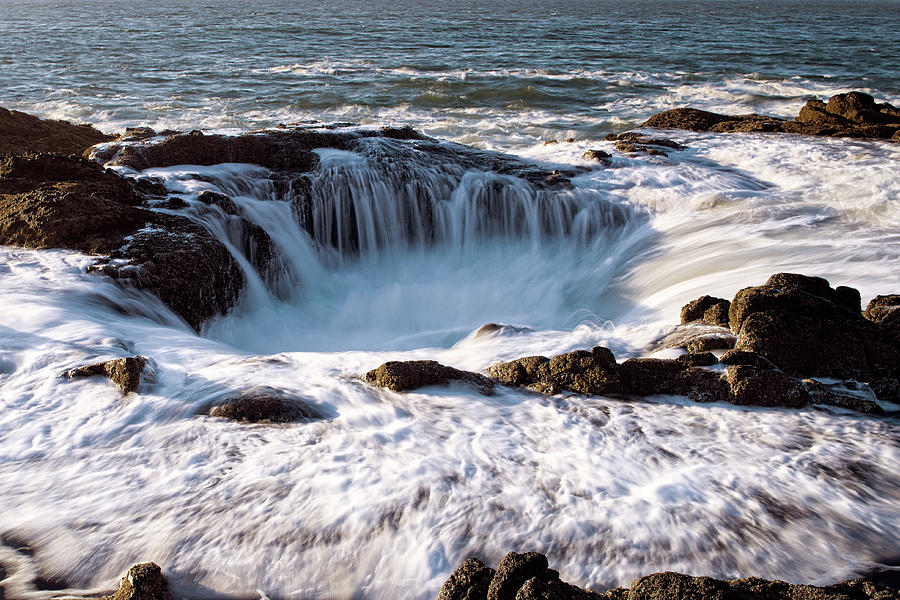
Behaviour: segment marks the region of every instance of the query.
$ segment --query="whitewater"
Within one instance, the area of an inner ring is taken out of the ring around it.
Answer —
[[[95,257],[69,251],[0,247],[0,564],[9,565],[6,597],[48,598],[31,583],[39,575],[71,590],[109,590],[130,564],[155,560],[184,597],[359,598],[433,598],[456,564],[473,554],[494,565],[510,550],[544,552],[565,581],[601,590],[661,569],[718,577],[756,576],[827,585],[900,557],[900,409],[878,418],[822,407],[799,410],[704,404],[667,396],[628,400],[501,388],[489,397],[461,384],[400,394],[371,387],[360,376],[388,360],[430,359],[480,373],[496,362],[606,345],[619,358],[678,354],[655,346],[678,323],[680,307],[704,293],[725,298],[778,272],[802,273],[860,289],[863,301],[900,290],[900,145],[888,141],[655,131],[686,146],[665,156],[621,154],[604,137],[673,106],[794,116],[806,100],[860,88],[897,105],[900,94],[887,54],[897,29],[872,29],[891,2],[863,4],[850,18],[830,3],[807,31],[789,2],[757,6],[775,29],[764,37],[779,52],[756,49],[754,29],[718,1],[703,9],[725,23],[721,38],[690,29],[700,8],[660,10],[640,1],[598,15],[589,5],[446,9],[415,2],[404,17],[376,3],[345,3],[330,11],[303,3],[185,5],[173,1],[139,10],[121,3],[83,3],[78,29],[46,3],[9,2],[3,7],[0,105],[41,116],[91,122],[107,132],[137,125],[234,134],[289,123],[352,121],[354,129],[405,124],[436,138],[512,155],[551,171],[574,172],[571,189],[538,189],[517,178],[420,161],[397,141],[372,139],[361,153],[321,148],[312,180],[314,223],[307,231],[266,168],[247,164],[185,165],[120,173],[158,180],[187,206],[176,211],[201,223],[230,249],[247,281],[237,306],[195,331],[155,297],[87,272]],[[209,406],[228,394],[263,384],[305,398],[328,417],[321,421],[284,425],[235,423],[206,416]],[[103,377],[69,381],[58,375],[71,367],[134,354],[150,357],[148,376],[138,391],[124,396]],[[228,194],[243,216],[267,231],[277,250],[276,268],[256,273],[233,217],[196,199],[204,190]],[[842,31],[843,41],[808,68],[789,36],[802,30],[797,45]],[[613,154],[607,165],[581,158],[591,148]],[[509,325],[496,333],[477,333],[486,322]],[[352,44],[340,33],[366,23]],[[211,43],[183,54],[199,38]],[[443,46],[429,35],[443,30]]]

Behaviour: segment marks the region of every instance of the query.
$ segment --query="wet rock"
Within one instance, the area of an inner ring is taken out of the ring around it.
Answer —
[[[651,358],[637,358],[624,361],[619,367],[618,374],[621,380],[623,393],[643,396],[658,394],[668,394],[679,393],[674,384],[676,377],[684,368],[674,360],[667,360]]]
[[[104,597],[100,600],[172,600],[167,580],[163,575],[159,566],[154,563],[141,563],[130,568],[121,582],[118,590],[112,595]]]
[[[510,552],[503,558],[498,566],[488,589],[487,600],[515,600],[518,592],[525,582],[534,577],[546,580],[558,579],[558,573],[549,570],[547,558],[543,554],[532,552],[518,554],[514,552]]]
[[[647,350],[656,351],[673,348],[682,348],[691,353],[702,353],[714,350],[730,349],[734,346],[736,337],[728,328],[715,325],[707,325],[703,323],[694,322],[677,327],[663,338],[656,342],[654,346]]]
[[[854,309],[855,291],[847,287],[840,293],[830,287],[828,281],[821,278],[782,273],[771,276],[764,285],[740,290],[732,302],[730,313],[731,329],[739,333],[734,349],[751,351],[765,357],[789,375],[867,379],[889,375],[900,369],[900,351],[893,339],[874,323],[865,319]]]
[[[157,177],[141,177],[133,180],[133,188],[139,193],[146,196],[155,197],[167,197],[168,191],[163,182],[163,180]]]
[[[151,218],[148,212],[134,207],[142,202],[127,181],[80,157],[69,157],[56,154],[38,154],[23,156],[9,156],[0,160],[0,243],[27,248],[68,248],[91,253],[106,253],[119,246],[124,236],[142,226]]]
[[[900,309],[900,295],[894,294],[888,295],[879,295],[870,300],[863,314],[865,318],[876,322],[880,322],[898,309]]]
[[[137,127],[127,127],[125,131],[116,137],[116,141],[139,141],[151,138],[158,135],[154,129],[144,126]]]
[[[717,364],[719,361],[713,353],[709,352],[703,352],[699,353],[689,353],[679,356],[674,359],[676,363],[685,368],[697,366],[711,366]]]
[[[706,334],[693,337],[684,346],[689,353],[701,353],[713,350],[725,350],[732,349],[735,345],[736,337],[729,333],[716,333],[712,334]]]
[[[589,351],[580,350],[556,356],[551,359],[541,356],[533,356],[493,365],[488,369],[488,373],[500,382],[509,385],[525,386],[543,393],[555,394],[565,389],[593,396],[621,392],[621,383],[616,371],[617,364],[610,350],[603,347],[596,347]]]
[[[661,138],[652,138],[643,134],[632,132],[626,132],[619,134],[608,134],[605,139],[607,141],[615,141],[617,150],[624,153],[644,153],[655,155],[667,156],[665,149],[683,150],[686,147],[672,140]]]
[[[442,586],[436,600],[486,600],[491,581],[495,573],[494,569],[487,567],[480,561],[474,558],[468,558],[452,573],[450,577]]]
[[[498,323],[487,323],[480,327],[474,334],[474,338],[513,335],[533,331],[527,327]]]
[[[515,600],[584,600],[625,599],[625,596],[617,595],[599,594],[589,590],[583,589],[556,579],[547,580],[537,577],[533,577],[525,582],[516,593]]]
[[[806,379],[802,383],[809,397],[809,403],[833,406],[866,414],[884,415],[885,411],[875,401],[839,391],[835,385],[826,385],[816,380]]]
[[[386,388],[396,392],[410,391],[428,386],[445,385],[456,382],[467,383],[482,393],[491,394],[496,383],[491,379],[480,374],[461,370],[446,366],[432,360],[415,360],[413,361],[390,361],[367,373],[363,376],[363,380],[373,385]]]
[[[235,396],[230,396],[220,400],[207,412],[210,416],[223,418],[235,421],[255,423],[264,422],[281,423],[322,419],[326,417],[314,406],[306,400],[267,386],[258,386],[242,392]]]
[[[31,115],[17,111],[11,111],[0,107],[0,155],[48,152],[64,154],[81,154],[93,145],[112,140],[114,136],[109,136],[88,125],[74,125],[65,121],[43,120]]]
[[[203,190],[197,197],[197,200],[205,204],[212,206],[216,206],[223,210],[228,215],[238,215],[241,213],[232,199],[224,194],[207,190]]]
[[[63,375],[70,379],[102,375],[108,378],[126,394],[136,390],[140,385],[142,376],[147,365],[147,358],[142,356],[131,356],[79,367],[66,371]]]
[[[610,154],[604,151],[595,149],[590,149],[582,154],[582,159],[595,161],[606,162],[611,158]]]
[[[870,95],[857,92],[835,95],[826,103],[819,100],[810,100],[800,111],[795,120],[788,120],[754,114],[746,115],[725,115],[688,108],[678,108],[654,115],[641,126],[699,131],[730,132],[779,132],[806,135],[827,136],[891,138],[900,132],[900,110],[886,103],[878,104]]]
[[[385,137],[402,140],[424,140],[428,139],[426,136],[418,132],[409,126],[399,127],[382,127],[379,132]]]
[[[743,350],[729,350],[720,357],[719,362],[729,366],[745,365],[755,367],[759,369],[774,370],[778,368],[770,361],[757,353]]]
[[[729,327],[728,312],[731,302],[725,299],[705,295],[688,303],[681,310],[681,323],[684,324],[699,321],[706,324],[724,327]]]
[[[731,395],[730,401],[735,404],[774,407],[801,408],[807,405],[811,399],[802,383],[780,372],[755,367],[748,365],[733,365],[726,368]]]

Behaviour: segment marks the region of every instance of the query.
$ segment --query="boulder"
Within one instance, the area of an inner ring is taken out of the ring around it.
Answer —
[[[235,421],[255,423],[262,422],[280,423],[315,420],[326,418],[313,404],[304,399],[267,386],[257,386],[244,391],[236,395],[231,395],[219,400],[208,411],[209,416],[223,418]]]
[[[596,149],[589,149],[582,154],[582,159],[603,162],[607,162],[611,158],[610,154],[604,151]]]
[[[516,600],[518,591],[526,581],[535,577],[547,580],[558,579],[558,573],[549,570],[546,556],[536,552],[528,552],[520,554],[511,551],[500,562],[488,588],[487,600]]]
[[[730,401],[735,404],[774,407],[801,408],[807,405],[810,400],[809,396],[801,382],[780,372],[767,369],[762,369],[749,365],[733,365],[726,368],[727,378],[731,393]]]
[[[488,369],[488,373],[502,384],[524,386],[544,393],[555,394],[565,389],[589,395],[598,395],[622,392],[621,383],[617,374],[617,365],[614,357],[609,349],[602,347],[595,347],[590,352],[582,350],[555,356],[551,359],[541,356],[533,356],[493,365]]]
[[[171,600],[172,596],[169,589],[168,583],[159,566],[154,563],[142,563],[131,567],[121,581],[119,589],[112,595],[103,597],[99,600]]]
[[[468,558],[452,573],[450,577],[442,586],[436,600],[483,600],[487,598],[488,590],[495,571],[475,558]]]
[[[31,115],[17,111],[13,111],[0,107],[0,156],[7,154],[19,154],[49,152],[65,154],[81,154],[93,145],[112,140],[114,136],[109,136],[88,125],[74,125],[65,121],[43,120]]]
[[[856,309],[858,292],[850,288],[832,289],[827,280],[795,274],[781,273],[772,276],[764,285],[739,290],[732,302],[729,315],[732,330],[738,333],[735,349],[753,352],[766,358],[787,374],[797,376],[825,376],[865,380],[895,374],[900,368],[900,351],[895,340],[876,324],[864,318]]]
[[[467,383],[483,394],[492,394],[496,381],[480,374],[461,370],[446,366],[432,360],[414,360],[412,361],[389,361],[363,375],[363,380],[373,385],[386,388],[396,392],[405,392],[428,386],[447,385],[456,382]]]
[[[725,327],[729,327],[728,313],[731,302],[725,299],[705,295],[688,303],[681,310],[681,323],[685,324],[698,321],[710,325]]]
[[[896,294],[879,295],[869,301],[863,315],[866,318],[875,322],[881,322],[896,310],[900,308],[900,295]]]
[[[147,365],[147,358],[142,356],[130,356],[79,367],[65,371],[62,375],[70,379],[80,378],[101,375],[105,376],[121,389],[124,394],[134,391],[139,387],[145,369]]]

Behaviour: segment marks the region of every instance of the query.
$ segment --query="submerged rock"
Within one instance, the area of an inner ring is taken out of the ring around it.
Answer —
[[[71,379],[102,375],[108,378],[126,394],[136,390],[140,385],[143,374],[148,362],[147,358],[142,356],[131,356],[74,368],[62,373],[66,377]]]
[[[661,138],[652,138],[643,134],[632,132],[625,132],[620,134],[608,134],[605,139],[616,142],[615,148],[619,151],[625,153],[644,153],[652,155],[668,156],[666,150],[684,150],[684,146],[672,140]]]
[[[653,115],[641,127],[649,127],[720,132],[778,132],[820,136],[892,138],[900,133],[900,110],[887,103],[877,104],[872,96],[859,92],[852,92],[845,94],[839,94],[830,98],[827,104],[819,100],[809,100],[794,121],[754,114],[746,115],[725,115],[689,108],[677,108]]]
[[[318,409],[306,400],[267,386],[258,386],[242,392],[235,396],[230,396],[218,401],[209,411],[210,416],[223,418],[235,421],[256,423],[261,422],[281,423],[322,419],[326,417]]]
[[[65,154],[81,154],[93,145],[112,140],[113,136],[107,135],[89,125],[74,125],[66,121],[44,120],[28,114],[0,107],[0,155],[9,154],[21,154],[41,152],[51,152]]]
[[[373,385],[386,388],[396,392],[410,391],[428,386],[445,385],[456,382],[461,382],[471,385],[480,392],[486,394],[491,394],[497,382],[480,374],[461,370],[446,366],[432,360],[414,360],[412,361],[389,361],[363,375],[363,380]]]
[[[895,600],[900,592],[895,579],[873,576],[846,581],[823,587],[787,583],[782,581],[753,578],[726,580],[692,576],[673,572],[654,573],[634,580],[628,588],[617,588],[600,593],[560,581],[558,572],[547,568],[548,562],[546,556],[534,552],[519,554],[511,552],[502,561],[495,572],[475,559],[467,559],[451,576],[441,589],[437,600],[777,600]],[[484,590],[484,579],[492,577],[486,593]]]

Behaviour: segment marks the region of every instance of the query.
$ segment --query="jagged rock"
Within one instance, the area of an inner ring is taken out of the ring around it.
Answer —
[[[17,111],[13,111],[0,107],[0,155],[9,154],[21,154],[43,152],[51,152],[65,154],[81,154],[92,145],[112,140],[113,136],[109,136],[88,125],[74,125],[65,121],[43,120],[31,115]]]
[[[900,295],[894,294],[888,295],[878,295],[869,302],[863,314],[865,318],[876,322],[880,322],[898,309],[900,309]]]
[[[826,103],[819,100],[809,100],[794,121],[753,114],[731,116],[688,108],[672,109],[652,116],[641,126],[699,131],[730,132],[780,132],[806,135],[829,136],[891,138],[900,134],[900,110],[886,103],[877,104],[871,96],[858,92],[835,95]]]
[[[726,581],[671,572],[654,573],[634,580],[629,588],[618,588],[599,593],[559,581],[557,572],[547,568],[547,558],[539,553],[518,554],[509,553],[495,572],[474,559],[468,559],[443,586],[437,600],[696,600],[895,600],[900,597],[900,588],[895,577],[876,574],[823,587],[796,584],[753,577]],[[479,586],[459,585],[460,573],[477,572]],[[482,591],[483,580],[492,574],[488,593]],[[445,589],[454,591],[454,595],[444,595]]]
[[[491,581],[495,573],[494,569],[488,567],[476,558],[468,558],[452,573],[450,577],[442,586],[436,600],[486,600]]]
[[[159,566],[154,563],[141,563],[130,568],[121,582],[118,590],[112,595],[104,597],[100,600],[172,600],[167,580],[163,575]]]
[[[777,367],[770,361],[764,357],[754,352],[739,350],[729,350],[720,357],[719,362],[728,366],[737,365],[746,365],[755,367],[760,369],[777,370]]]
[[[63,375],[70,379],[102,375],[108,378],[126,394],[135,390],[139,387],[144,370],[147,365],[147,358],[142,356],[131,356],[80,367],[66,371]]]
[[[263,422],[281,423],[321,419],[326,418],[318,409],[304,399],[287,394],[279,390],[266,386],[257,386],[242,392],[235,396],[229,396],[216,402],[214,406],[209,409],[209,415],[213,417],[219,417],[235,421],[258,423]]]
[[[740,290],[732,302],[730,313],[731,329],[739,334],[734,349],[752,351],[768,359],[789,375],[868,379],[891,375],[900,369],[900,350],[891,338],[874,323],[865,319],[854,309],[855,295],[847,287],[839,294],[823,278],[781,273],[772,276],[764,285]]]
[[[731,389],[731,402],[740,405],[751,405],[773,407],[801,408],[809,404],[809,396],[804,387],[798,380],[789,377],[783,373],[766,369],[762,369],[748,365],[733,365],[726,367],[727,379]]]
[[[137,207],[142,202],[129,181],[85,159],[54,154],[23,155],[0,159],[0,243],[29,248],[66,248],[107,256],[88,269],[153,292],[196,329],[209,316],[223,313],[233,306],[244,283],[240,268],[225,246],[200,225],[185,217],[163,214]]]
[[[91,253],[107,253],[121,245],[124,236],[142,226],[152,218],[150,213],[136,207],[141,201],[126,180],[104,170],[96,164],[79,157],[71,157],[55,154],[37,154],[24,156],[9,156],[0,160],[0,243],[29,248],[68,248]]]
[[[582,154],[582,159],[589,160],[604,162],[611,158],[610,154],[604,151],[595,149],[589,149]]]
[[[668,156],[663,148],[668,149],[681,150],[686,147],[672,140],[661,138],[652,138],[643,134],[632,132],[626,132],[619,134],[608,134],[605,139],[607,141],[615,141],[617,150],[624,153],[646,153],[652,155]]]
[[[487,600],[515,600],[517,593],[524,583],[534,577],[544,580],[551,580],[558,579],[558,573],[548,569],[548,562],[545,555],[534,552],[528,552],[520,554],[511,551],[503,558],[498,566],[488,589]]]
[[[496,383],[491,379],[480,374],[461,370],[446,366],[432,360],[414,360],[412,361],[389,361],[363,375],[363,380],[371,384],[398,392],[410,391],[428,386],[439,385],[445,385],[455,382],[468,383],[482,393],[491,394]]]
[[[688,303],[681,310],[681,323],[685,324],[698,321],[711,325],[725,327],[729,327],[728,314],[731,302],[725,299],[705,295]]]

